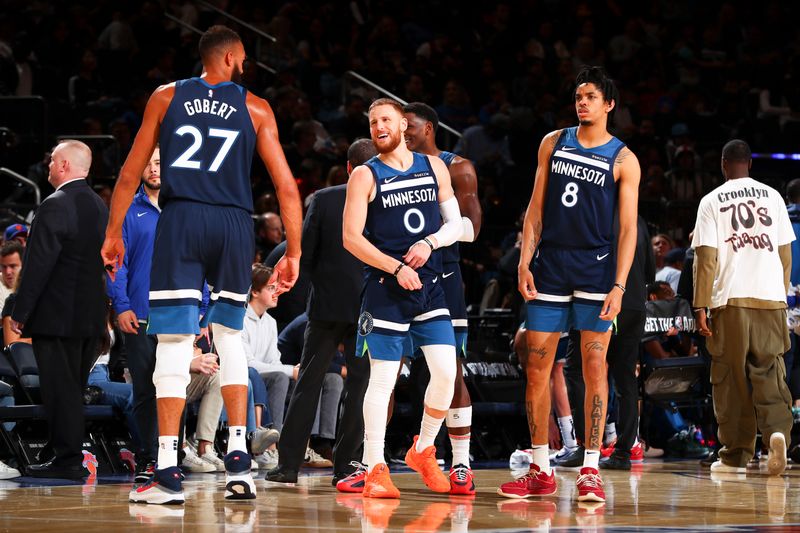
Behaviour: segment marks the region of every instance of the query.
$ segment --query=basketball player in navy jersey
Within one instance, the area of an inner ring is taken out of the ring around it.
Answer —
[[[440,159],[410,152],[402,138],[407,126],[402,107],[394,100],[383,98],[373,102],[369,109],[370,134],[379,154],[355,169],[348,182],[343,225],[344,247],[365,264],[365,284],[362,295],[362,311],[359,318],[356,355],[370,357],[370,379],[364,400],[365,458],[369,469],[363,492],[365,498],[398,498],[400,494],[391,481],[384,457],[384,441],[388,406],[402,357],[411,355],[415,346],[421,348],[430,369],[431,378],[426,391],[421,429],[405,458],[407,465],[420,473],[426,485],[436,492],[450,492],[450,483],[437,465],[433,443],[451,404],[456,370],[455,339],[441,280],[441,257],[436,250],[453,244],[462,234],[462,220],[446,165]]]
[[[195,336],[199,331],[199,306],[204,279],[208,282],[212,300],[202,324],[210,323],[220,360],[222,393],[229,418],[230,434],[226,458],[226,499],[255,499],[255,487],[250,472],[251,458],[246,452],[245,432],[248,373],[241,337],[254,245],[250,167],[256,149],[268,168],[276,188],[287,237],[287,252],[276,266],[270,282],[280,293],[290,289],[298,277],[302,210],[298,190],[283,153],[273,112],[268,104],[239,85],[246,53],[238,34],[223,26],[213,26],[200,38],[199,49],[204,69],[202,77],[182,80],[157,88],[148,102],[142,124],[121,173],[112,198],[111,213],[101,254],[112,277],[123,261],[125,252],[120,229],[144,168],[156,144],[160,143],[162,164],[161,215],[156,232],[152,265],[148,333],[159,336],[153,380],[156,390],[160,436],[156,472],[150,481],[130,491],[130,502],[163,504],[184,502],[180,471],[177,465],[177,442]]]
[[[580,330],[585,386],[585,445],[584,464],[577,479],[578,501],[606,501],[598,466],[607,406],[608,388],[605,359],[611,335],[612,323],[619,310],[636,245],[637,204],[640,167],[634,154],[607,130],[608,119],[618,100],[616,87],[599,67],[584,67],[577,76],[574,96],[579,126],[552,132],[544,137],[538,152],[538,165],[532,196],[525,216],[519,269],[519,290],[527,303],[527,374],[526,405],[533,450],[533,460],[528,474],[499,488],[499,495],[517,498],[552,494],[558,489],[548,458],[548,419],[551,411],[549,381],[560,333],[573,328]],[[620,231],[617,243],[612,242],[614,213],[619,211]],[[533,258],[533,272],[528,267]]]
[[[455,244],[441,249],[442,263],[441,279],[456,338],[457,368],[453,399],[447,415],[446,422],[453,452],[453,459],[450,474],[451,494],[475,494],[474,475],[470,467],[469,450],[472,410],[471,399],[463,377],[461,358],[466,358],[467,316],[463,281],[460,268],[459,244]],[[406,145],[411,151],[440,158],[447,166],[450,173],[452,186],[462,214],[462,233],[458,241],[473,242],[480,230],[482,213],[477,193],[477,175],[471,162],[451,152],[443,151],[437,147],[435,138],[439,123],[438,116],[434,109],[420,101],[404,105],[404,113],[409,125],[405,132]]]

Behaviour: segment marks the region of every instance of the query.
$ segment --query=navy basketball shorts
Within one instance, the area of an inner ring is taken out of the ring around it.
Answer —
[[[463,281],[459,263],[443,263],[443,272],[440,277],[445,296],[446,301],[454,331],[457,355],[465,358],[467,354],[468,323]]]
[[[527,303],[526,329],[533,331],[548,332],[565,332],[572,328],[583,331],[606,332],[612,328],[612,321],[602,320],[599,316],[604,301],[613,284],[616,267],[615,258],[608,247],[594,249],[540,248],[536,253],[533,264],[533,277],[537,292],[537,298]]]
[[[363,356],[368,353],[371,358],[379,360],[400,361],[402,357],[411,357],[417,347],[432,345],[445,345],[456,346],[450,315],[441,282],[441,274],[431,278],[422,279],[423,289],[412,291],[402,288],[393,276],[387,275],[369,279],[365,284],[362,295],[362,307],[358,322],[358,334],[356,348],[356,355]]]
[[[172,201],[165,206],[157,225],[152,264],[149,299],[150,311],[148,322],[148,334],[198,334],[200,325],[199,309],[204,282],[208,284],[210,295],[209,307],[203,322],[220,324],[233,329],[242,329],[251,278],[251,271],[254,254],[254,236],[252,220],[249,213],[241,209],[186,201]]]

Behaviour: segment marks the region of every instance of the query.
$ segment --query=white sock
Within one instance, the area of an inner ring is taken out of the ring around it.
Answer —
[[[415,448],[417,452],[421,452],[428,447],[433,445],[436,437],[441,428],[444,418],[435,418],[426,412],[425,411],[422,418],[419,437]]]
[[[585,449],[583,468],[589,467],[598,470],[599,468],[600,450],[593,450]]]
[[[550,476],[551,470],[549,459],[549,447],[546,443],[542,445],[532,445],[532,462],[539,467],[540,471]]]
[[[615,422],[605,424],[604,435],[604,445],[607,446],[616,440],[617,436]]]
[[[452,448],[452,465],[455,466],[461,464],[469,468],[470,466],[469,451],[471,432],[464,435],[457,435],[449,434],[449,436]]]
[[[157,467],[159,470],[171,467],[177,466],[178,456],[178,436],[159,436],[158,440],[159,444],[157,462]]]
[[[557,420],[564,447],[568,449],[573,450],[579,446],[575,437],[574,424],[571,414],[563,417],[558,417]]]
[[[246,426],[229,426],[229,436],[227,449],[227,453],[230,453],[234,451],[246,451]]]

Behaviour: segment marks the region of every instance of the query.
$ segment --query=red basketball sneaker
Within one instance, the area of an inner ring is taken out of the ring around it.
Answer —
[[[348,493],[363,493],[367,475],[367,469],[365,465],[355,461],[351,463],[357,465],[355,470],[351,474],[337,482],[336,488],[339,492]]]
[[[644,451],[641,442],[637,442],[633,446],[630,451],[630,461],[633,463],[639,463],[643,462],[644,456]]]
[[[603,482],[596,468],[585,467],[580,470],[577,480],[578,496],[578,501],[582,502],[586,501],[605,502],[605,494],[603,488]]]
[[[529,472],[523,476],[511,482],[506,483],[500,486],[497,491],[499,495],[511,498],[526,498],[530,496],[544,496],[554,494],[557,489],[557,485],[553,471],[548,475],[541,471],[538,465],[531,464],[529,468]]]
[[[474,476],[472,470],[462,464],[452,466],[449,476],[450,484],[450,494],[459,495],[474,495],[476,492],[474,481]]]

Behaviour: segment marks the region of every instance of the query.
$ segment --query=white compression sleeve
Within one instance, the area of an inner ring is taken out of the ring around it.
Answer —
[[[153,377],[157,398],[185,398],[187,387],[190,381],[190,366],[193,355],[193,345],[194,335],[188,334],[159,334],[156,352],[156,362]]]
[[[242,385],[247,386],[249,381],[248,376],[248,368],[247,361],[242,342],[242,331],[232,329],[217,323],[213,323],[212,328],[214,337],[214,341],[220,360],[220,386],[237,385]]]
[[[458,241],[463,242],[474,242],[475,238],[475,234],[474,227],[472,221],[468,217],[462,216],[461,220],[462,230],[461,236],[458,239]]]
[[[463,226],[459,207],[456,198],[453,197],[439,204],[441,216],[443,220],[443,224],[438,231],[433,234],[438,244],[438,248],[449,246],[456,242],[461,236],[463,232]]]
[[[448,410],[452,402],[456,372],[456,356],[454,347],[449,345],[427,345],[421,347],[430,371],[431,377],[426,391],[424,404],[428,407],[438,410]]]
[[[399,362],[370,359],[370,374],[368,387],[363,402],[363,413],[365,428],[364,457],[370,470],[378,464],[385,463],[384,453],[385,435],[388,412],[388,405],[397,377]]]

